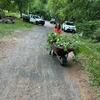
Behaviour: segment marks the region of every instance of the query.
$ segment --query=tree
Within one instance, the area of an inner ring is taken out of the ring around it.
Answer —
[[[52,17],[55,17],[55,15],[57,19],[64,19],[65,15],[64,13],[67,1],[68,0],[48,0],[48,8]]]
[[[12,10],[13,6],[13,4],[12,0],[0,0],[0,8],[3,10],[8,10],[8,11]]]
[[[32,5],[30,11],[30,13],[35,14],[42,16],[47,19],[48,19],[49,14],[46,8],[47,2],[47,0],[35,0],[32,4],[31,2]]]
[[[22,14],[25,9],[28,5],[27,1],[28,3],[28,0],[14,0],[14,1],[17,6],[20,13],[21,18],[22,16]]]
[[[81,22],[85,20],[88,21],[86,20],[100,19],[100,5],[99,7],[100,3],[100,0],[48,0],[48,8],[51,15],[52,16],[56,16],[63,20],[67,19],[68,20],[72,20],[76,21]]]

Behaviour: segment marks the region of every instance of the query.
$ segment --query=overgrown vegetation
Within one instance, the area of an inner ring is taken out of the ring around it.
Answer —
[[[90,83],[94,86],[98,86],[96,87],[100,86],[100,43],[98,43],[96,44],[91,41],[81,39],[79,49],[80,47],[80,52],[78,56],[79,59],[82,59],[83,62],[82,63],[87,71],[89,72],[90,79]]]
[[[48,0],[48,7],[50,10],[52,16],[57,16],[59,19],[64,20],[72,20],[76,22],[80,22],[87,21],[91,20],[100,19],[100,5],[99,7],[100,3],[100,0]]]
[[[78,39],[78,35],[70,36],[70,39],[68,36],[61,34],[63,35],[56,35],[56,33],[51,33],[49,34],[48,35],[48,42],[51,46],[52,43],[55,43],[57,47],[63,47],[65,51],[68,51],[68,49],[72,49],[76,52],[74,53],[78,52],[78,48],[79,44],[78,46],[79,42],[77,39]]]
[[[98,41],[100,41],[100,20],[95,20],[97,21],[86,21],[82,23],[78,23],[77,26],[77,32],[82,34],[84,36],[82,37],[96,39]]]

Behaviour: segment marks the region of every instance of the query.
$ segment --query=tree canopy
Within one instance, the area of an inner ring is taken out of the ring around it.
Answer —
[[[64,20],[72,20],[81,22],[85,20],[89,20],[100,19],[100,0],[0,0],[0,9],[5,10],[18,12],[19,10],[21,17],[22,15],[22,13],[34,13],[39,14],[46,17],[46,18],[50,16],[51,17],[56,17],[61,20],[63,21]]]

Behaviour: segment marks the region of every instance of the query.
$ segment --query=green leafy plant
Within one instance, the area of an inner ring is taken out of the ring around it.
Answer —
[[[79,50],[78,52],[79,42],[77,34],[76,36],[67,37],[69,36],[63,35],[57,35],[54,33],[50,33],[48,36],[48,43],[50,46],[53,42],[54,43],[59,47],[63,47],[66,52],[68,49],[74,49],[76,53],[77,52],[78,54]]]

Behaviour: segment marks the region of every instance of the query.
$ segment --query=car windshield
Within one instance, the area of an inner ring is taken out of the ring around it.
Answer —
[[[70,25],[74,26],[74,23],[72,22],[65,22],[66,25]]]
[[[33,16],[36,18],[41,18],[38,16]]]

